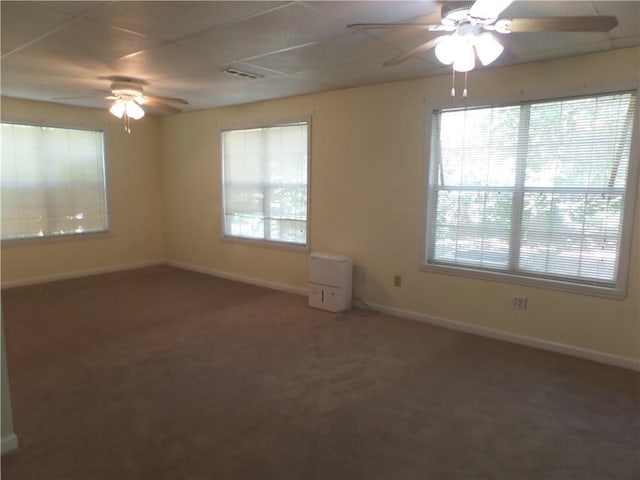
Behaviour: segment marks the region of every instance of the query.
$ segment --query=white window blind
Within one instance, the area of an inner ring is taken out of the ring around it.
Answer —
[[[92,232],[102,232],[107,230],[107,215],[102,132],[1,123],[2,154],[0,166],[2,239],[16,239],[65,235]]]
[[[619,285],[623,230],[632,228],[623,222],[627,193],[631,143],[637,96],[629,92],[579,98],[527,103],[510,106],[435,111],[433,116],[426,252],[426,264],[447,266],[581,284],[615,288]]]
[[[224,232],[226,236],[247,238],[303,245],[307,244],[308,123],[299,123],[249,129],[224,131],[222,137],[224,208]]]

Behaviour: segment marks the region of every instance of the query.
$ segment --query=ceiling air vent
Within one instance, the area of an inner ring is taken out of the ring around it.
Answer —
[[[244,71],[234,68],[229,67],[223,70],[222,71],[227,74],[236,76],[249,79],[253,79],[264,78],[264,76],[262,75],[250,72]]]

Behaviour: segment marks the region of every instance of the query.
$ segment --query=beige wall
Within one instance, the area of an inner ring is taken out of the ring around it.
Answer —
[[[633,360],[640,360],[638,232],[640,221],[636,220],[628,297],[622,301],[418,271],[421,246],[425,175],[425,120],[430,106],[449,105],[450,77],[440,77],[329,92],[255,104],[196,112],[163,118],[161,127],[167,259],[200,268],[301,288],[306,288],[307,254],[221,242],[220,221],[220,129],[312,115],[310,250],[350,255],[356,264],[355,295],[365,301],[453,321]],[[502,99],[543,98],[560,94],[579,94],[595,89],[613,89],[638,85],[639,49],[626,49],[608,53],[589,55],[499,69],[472,72],[469,77],[470,96],[489,101]],[[524,313],[511,309],[511,296],[527,295],[529,307]],[[403,282],[401,289],[392,285],[393,274],[402,274]],[[361,268],[367,271],[366,283],[358,274]]]
[[[63,239],[2,244],[1,271],[3,284],[69,275],[82,272],[95,271],[163,260],[164,253],[162,223],[162,209],[158,136],[159,132],[159,119],[147,116],[133,126],[133,134],[129,135],[124,132],[123,123],[102,110],[64,106],[48,103],[26,101],[10,98],[2,98],[2,120],[7,121],[70,127],[104,129],[110,227],[110,234],[85,237],[69,237]]]

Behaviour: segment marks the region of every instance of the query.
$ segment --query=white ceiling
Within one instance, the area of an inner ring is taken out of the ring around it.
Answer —
[[[431,50],[396,66],[383,67],[384,62],[435,37],[438,33],[419,30],[353,31],[346,28],[349,23],[417,21],[439,22],[441,3],[434,1],[177,1],[107,1],[39,2],[3,0],[0,4],[1,24],[1,94],[7,96],[92,107],[106,107],[108,103],[98,90],[108,90],[113,76],[132,77],[146,82],[145,93],[184,98],[190,103],[184,110],[190,110],[236,104],[369,84],[450,73],[449,67],[440,66]],[[499,36],[507,50],[495,65],[512,64],[640,45],[640,0],[627,1],[516,1],[502,13],[501,18],[588,15],[615,15],[620,25],[607,33],[516,33]],[[228,66],[264,76],[258,79],[239,78],[222,72]]]

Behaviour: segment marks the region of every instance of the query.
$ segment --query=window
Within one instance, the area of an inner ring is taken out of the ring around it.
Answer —
[[[1,123],[2,154],[0,166],[2,240],[47,237],[94,232],[105,232],[107,228],[107,217],[103,147],[103,133],[98,131],[79,130]]]
[[[222,140],[224,227],[224,234],[228,237],[236,237],[305,246],[307,242],[308,182],[308,122],[295,123],[258,128],[222,131]]]
[[[635,114],[636,94],[628,92],[550,101],[533,102],[507,106],[434,111],[432,121],[425,268],[447,272],[485,276],[605,295],[620,296],[624,294],[624,267],[628,259],[632,215],[624,212],[633,208],[635,176],[630,175],[631,139]]]

